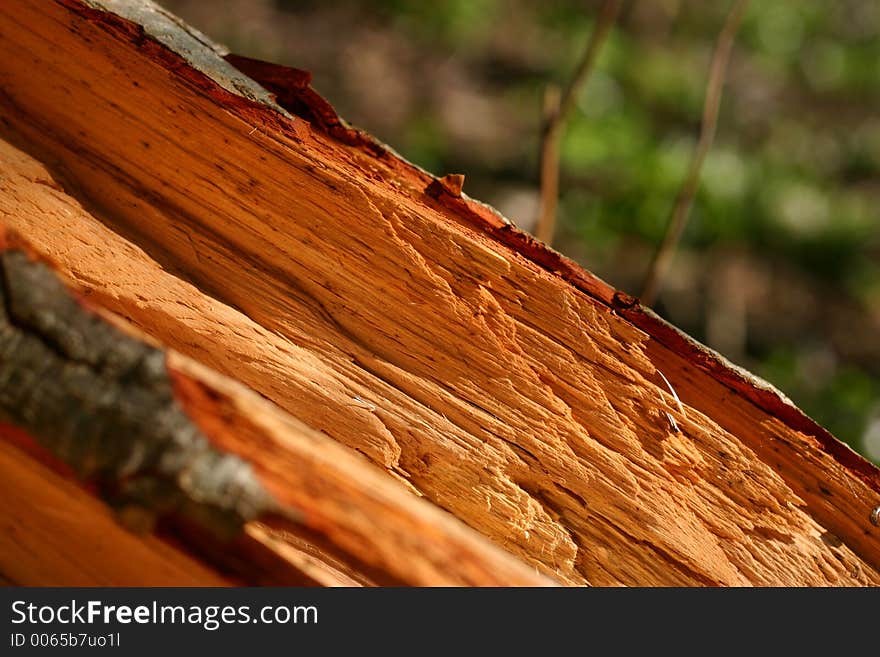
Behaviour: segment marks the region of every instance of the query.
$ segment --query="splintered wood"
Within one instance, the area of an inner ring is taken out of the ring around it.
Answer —
[[[33,1],[0,6],[0,113],[7,142],[0,146],[0,216],[83,290],[90,303],[120,315],[156,341],[254,389],[310,429],[307,442],[268,444],[243,424],[223,426],[223,411],[197,413],[203,426],[214,422],[213,437],[270,475],[274,494],[320,507],[319,496],[299,489],[322,485],[328,498],[318,533],[381,573],[393,568],[393,553],[411,541],[429,551],[430,568],[392,573],[398,582],[438,583],[468,549],[481,555],[473,573],[447,578],[462,583],[488,583],[485,565],[499,558],[495,583],[528,583],[523,573],[538,571],[561,583],[604,585],[875,585],[880,583],[880,530],[869,519],[880,500],[880,474],[777,396],[628,304],[616,308],[614,290],[566,263],[547,268],[554,255],[519,237],[485,207],[437,187],[432,178],[379,148],[347,144],[264,99],[247,99],[226,83],[230,66],[211,50],[179,55],[91,1]],[[333,501],[370,481],[407,510],[391,538],[380,538],[388,505],[361,505],[356,519]],[[302,466],[318,438],[362,483],[339,479],[325,457]],[[483,545],[449,513],[528,565]],[[385,471],[373,473],[352,449]],[[294,421],[273,408],[280,424]],[[421,505],[410,509],[397,495]]]
[[[178,354],[164,352],[123,331],[64,286],[53,271],[21,236],[0,227],[0,400],[0,436],[65,477],[78,479],[114,507],[121,521],[149,518],[151,525],[167,521],[202,550],[207,558],[251,583],[293,584],[318,583],[528,585],[552,583],[431,505],[415,497],[343,447],[299,423],[242,386]],[[34,479],[20,477],[22,502],[0,512],[11,532],[35,536],[41,514],[56,521],[52,504],[43,509],[38,503],[52,497],[41,490],[30,503]],[[12,562],[3,574],[13,581],[30,580],[33,572]],[[122,549],[130,537],[114,531],[103,541],[105,550]],[[30,546],[31,552],[49,558],[56,556],[57,540]],[[47,475],[41,485],[58,495],[70,484]],[[81,541],[95,538],[89,525],[66,527]],[[126,582],[135,573],[121,571],[119,581]],[[64,583],[83,575],[73,570]],[[22,516],[32,521],[22,527]]]

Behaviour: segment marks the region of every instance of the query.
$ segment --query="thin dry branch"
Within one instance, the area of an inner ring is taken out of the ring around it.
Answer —
[[[555,85],[549,86],[545,94],[544,107],[544,125],[542,133],[540,162],[541,184],[541,196],[540,213],[535,229],[535,236],[550,245],[554,236],[558,195],[559,163],[559,144],[565,123],[596,62],[597,57],[620,10],[622,0],[606,0],[602,7],[596,24],[581,60],[569,84],[560,97],[558,89]]]
[[[691,161],[687,176],[677,197],[665,235],[653,258],[646,275],[640,301],[647,306],[653,305],[686,223],[699,184],[702,165],[714,139],[723,86],[734,39],[748,4],[749,0],[736,0],[727,17],[718,38],[710,67],[710,71],[701,124],[700,137]]]
[[[535,229],[535,233],[537,237],[548,244],[552,243],[558,199],[559,171],[559,146],[558,129],[553,133],[545,130],[541,143],[540,166],[540,185],[541,193],[540,214]],[[551,83],[546,87],[544,95],[544,121],[546,126],[551,126],[559,115],[561,96],[561,90],[557,85]]]

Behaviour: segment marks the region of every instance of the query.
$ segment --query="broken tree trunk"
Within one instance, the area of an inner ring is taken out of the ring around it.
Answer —
[[[433,178],[339,119],[301,72],[229,55],[147,1],[33,0],[0,7],[0,108],[5,143],[0,146],[0,217],[19,237],[7,237],[8,261],[16,250],[49,259],[90,308],[121,318],[167,355],[162,409],[175,408],[197,428],[203,448],[247,471],[272,502],[217,526],[216,511],[191,511],[196,493],[179,484],[178,470],[149,472],[175,493],[138,496],[134,516],[159,515],[156,534],[124,531],[94,496],[101,495],[126,522],[119,477],[96,481],[67,459],[89,487],[73,487],[53,432],[0,407],[6,425],[0,461],[24,503],[39,485],[91,518],[73,545],[104,544],[112,553],[135,541],[155,566],[141,573],[102,568],[85,553],[63,561],[52,513],[38,503],[2,510],[3,522],[40,558],[20,568],[16,559],[0,556],[0,576],[18,583],[170,582],[187,569],[186,583],[319,583],[685,585],[851,585],[880,583],[880,529],[871,520],[880,499],[880,472],[801,413],[778,392],[684,336],[630,299],[517,230],[492,210],[462,195],[460,177]],[[36,377],[31,394],[50,398],[58,380]],[[70,440],[99,443],[84,420]],[[6,530],[1,556],[23,543]],[[121,436],[128,456],[139,439],[136,431]],[[219,495],[217,505],[236,508],[235,495]],[[55,451],[52,457],[34,447],[35,440]],[[18,337],[24,328],[8,306]],[[0,386],[18,385],[6,375]]]
[[[405,491],[339,445],[291,419],[246,389],[177,354],[169,354],[121,331],[65,288],[48,265],[35,259],[32,247],[15,234],[0,235],[0,341],[4,375],[0,403],[7,424],[0,433],[61,474],[75,474],[116,509],[120,521],[133,529],[152,529],[156,522],[170,520],[174,531],[182,533],[215,560],[251,581],[279,583],[359,583],[533,584],[546,582],[504,552]],[[24,532],[32,530],[33,502],[25,498],[7,512],[18,515],[13,529]],[[126,536],[115,529],[105,551],[121,555]],[[28,496],[53,490],[37,480],[26,489]],[[67,533],[54,532],[47,539],[67,543]],[[21,575],[14,561],[3,571],[14,577]],[[60,488],[70,486],[48,473],[42,474]],[[300,554],[303,542],[318,554]],[[76,500],[85,496],[74,488],[70,492]]]

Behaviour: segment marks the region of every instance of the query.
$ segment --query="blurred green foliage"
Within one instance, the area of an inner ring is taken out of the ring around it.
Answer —
[[[880,414],[880,4],[877,0],[753,0],[740,30],[730,64],[715,143],[705,165],[688,226],[657,310],[677,325],[773,383],[839,437],[880,463],[880,446],[863,443],[869,423]],[[538,138],[542,92],[549,81],[565,85],[588,39],[600,1],[456,0],[397,0],[318,2],[271,0],[218,2],[229,12],[263,16],[272,26],[251,27],[217,10],[199,10],[193,0],[163,2],[233,48],[315,71],[315,86],[334,102],[342,115],[381,137],[410,160],[437,173],[466,172],[466,191],[499,207],[527,229],[536,214]],[[645,0],[627,3],[566,128],[563,144],[559,234],[555,246],[618,287],[637,294],[652,251],[660,239],[697,138],[710,57],[731,1]]]

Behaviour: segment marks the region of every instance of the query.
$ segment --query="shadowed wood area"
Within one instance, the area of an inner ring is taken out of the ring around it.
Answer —
[[[179,550],[152,537],[135,537],[117,524],[108,510],[87,492],[8,443],[9,429],[0,427],[0,434],[5,440],[0,440],[0,474],[4,482],[4,502],[0,517],[0,571],[10,584],[36,586],[106,586],[113,585],[136,586],[228,586],[235,581],[223,577]]]
[[[337,547],[365,558],[345,572],[392,572],[395,550],[426,551],[428,564],[393,577],[412,583],[526,583],[535,569],[567,585],[875,585],[880,583],[880,529],[869,520],[880,499],[879,471],[812,422],[775,391],[696,344],[593,276],[521,234],[489,209],[460,194],[460,185],[435,180],[342,122],[308,86],[306,76],[268,65],[262,67],[229,58],[263,81],[277,100],[177,23],[159,31],[163,14],[131,14],[150,3],[63,0],[0,6],[0,114],[7,143],[0,145],[0,217],[80,288],[91,303],[121,316],[154,340],[258,392],[303,424],[296,443],[265,441],[251,423],[295,421],[250,393],[233,395],[260,407],[229,416],[226,402],[193,416],[210,438],[253,463],[277,498],[304,503],[295,492],[327,482],[337,499],[376,487],[407,512],[387,519],[389,504],[364,507],[357,517],[326,508],[314,529]],[[176,389],[181,404],[206,405],[200,386],[183,384]],[[392,524],[399,533],[379,545],[380,521]],[[328,437],[366,457],[385,472],[375,471]],[[144,22],[145,28],[101,9],[106,5]],[[317,443],[334,458],[309,461]],[[479,567],[462,559],[465,542]],[[477,530],[471,533],[432,504]],[[510,553],[496,552],[476,531]],[[507,565],[489,577],[493,560]]]

